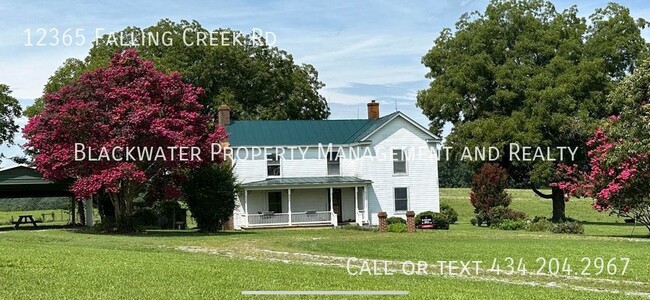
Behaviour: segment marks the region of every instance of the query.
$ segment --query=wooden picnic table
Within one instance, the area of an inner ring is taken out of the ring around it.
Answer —
[[[35,221],[32,215],[21,215],[20,217],[19,215],[18,221],[11,222],[14,224],[14,228],[17,229],[19,228],[20,224],[29,223],[31,223],[34,227],[38,227],[36,223],[40,221]]]

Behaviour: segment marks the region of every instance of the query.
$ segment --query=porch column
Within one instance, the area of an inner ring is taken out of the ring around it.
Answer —
[[[246,189],[244,189],[244,210],[245,223],[247,227],[248,225],[248,190]]]
[[[292,218],[291,201],[291,196],[292,190],[290,189],[288,189],[288,218],[289,226],[293,225],[292,224]]]
[[[90,199],[83,200],[85,201],[85,216],[86,224],[84,225],[91,227],[94,225],[94,221],[93,216],[94,218],[93,202],[93,198],[92,195]]]
[[[368,205],[368,185],[365,185],[364,188],[364,210],[364,221],[368,222],[368,223],[370,222],[369,217],[370,213]]]
[[[361,225],[362,223],[362,221],[360,217],[359,216],[358,196],[358,187],[356,186],[354,187],[354,191],[355,197],[354,195],[355,207],[355,220],[357,224]]]
[[[335,212],[333,210],[333,187],[330,187],[330,211],[331,213]]]

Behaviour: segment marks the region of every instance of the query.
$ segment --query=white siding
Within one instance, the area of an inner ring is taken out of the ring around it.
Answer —
[[[394,187],[404,187],[408,188],[408,209],[417,213],[428,210],[439,211],[439,197],[437,163],[437,155],[433,144],[426,141],[431,137],[403,118],[397,117],[368,138],[372,143],[368,146],[370,151],[361,150],[361,154],[372,153],[372,156],[350,157],[348,148],[344,148],[346,156],[340,160],[341,176],[353,176],[372,181],[368,194],[369,213],[372,224],[377,224],[377,212],[384,211],[391,216],[396,215],[404,217],[404,211],[396,213],[394,205]],[[289,149],[285,149],[284,157],[281,161],[281,177],[300,177],[327,176],[327,159],[317,146],[310,146],[303,160],[299,150],[294,150],[293,160]],[[292,189],[292,211],[317,210],[327,210],[328,193],[326,188],[316,189]],[[236,159],[235,169],[238,179],[243,183],[267,179],[267,164],[264,155],[259,155],[254,159]],[[393,175],[393,163],[391,155],[393,148],[405,148],[410,150],[407,160],[407,175]],[[249,213],[268,210],[267,191],[250,191],[248,198]],[[354,220],[354,188],[342,188],[342,199],[343,221]],[[282,193],[283,212],[288,212],[286,188]],[[363,210],[363,189],[359,187],[359,209]],[[243,198],[240,198],[242,208],[238,211],[243,212]]]
[[[429,136],[403,118],[398,117],[368,138],[373,141],[371,146],[377,156],[372,158],[364,157],[361,161],[363,178],[374,181],[369,191],[369,203],[372,224],[378,224],[377,213],[384,210],[390,216],[397,215],[405,218],[405,212],[396,212],[394,205],[394,187],[406,187],[408,191],[408,209],[417,213],[428,210],[439,211],[439,193],[437,175],[437,154],[435,150],[426,151],[434,146],[426,142]],[[393,174],[393,162],[391,156],[391,148],[403,148],[412,150],[414,155],[407,157],[407,175],[402,175]],[[379,157],[383,155],[390,157]]]

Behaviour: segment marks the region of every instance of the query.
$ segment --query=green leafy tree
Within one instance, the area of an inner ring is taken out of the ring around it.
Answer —
[[[492,0],[483,13],[464,14],[456,24],[455,31],[444,29],[429,52],[423,58],[423,63],[431,70],[427,75],[432,81],[428,89],[419,92],[417,102],[431,121],[431,130],[440,133],[443,125],[449,122],[455,126],[447,141],[454,147],[496,146],[502,149],[503,165],[513,178],[531,185],[537,194],[553,200],[553,221],[565,220],[565,191],[552,183],[558,181],[555,162],[537,160],[533,162],[510,161],[509,143],[517,143],[528,146],[551,147],[561,146],[582,147],[599,120],[621,109],[607,100],[607,96],[620,80],[635,69],[638,63],[647,53],[647,46],[640,34],[647,22],[632,18],[628,9],[617,4],[598,9],[587,19],[580,17],[576,6],[558,12],[552,3],[540,0],[522,1],[508,0],[500,1]],[[547,196],[534,187],[549,184],[553,192]],[[586,164],[585,151],[579,151],[575,164]]]
[[[49,77],[48,81],[44,87],[43,91],[43,95],[58,92],[63,87],[72,83],[82,74],[87,70],[86,64],[81,60],[73,58],[69,58],[57,69],[53,75]],[[43,98],[41,97],[35,99],[34,104],[26,108],[24,112],[24,115],[31,118],[43,110]]]
[[[14,143],[14,135],[19,127],[16,123],[16,119],[21,116],[21,108],[17,99],[11,96],[11,92],[8,86],[0,83],[0,145],[6,144],[10,145]],[[4,155],[0,153],[0,159],[4,157]]]
[[[438,168],[439,186],[442,188],[466,188],[470,187],[473,171],[470,167],[466,162],[454,159],[441,159],[438,164]]]
[[[283,50],[269,46],[262,40],[251,34],[243,34],[230,29],[219,29],[212,31],[220,34],[213,34],[216,45],[197,45],[197,35],[203,36],[210,32],[197,22],[182,21],[178,23],[165,19],[153,26],[142,29],[137,27],[129,27],[112,35],[105,35],[91,49],[84,61],[69,59],[63,65],[49,80],[45,88],[45,93],[53,92],[71,82],[83,72],[107,66],[114,53],[124,51],[122,44],[133,44],[142,58],[153,61],[157,68],[165,72],[178,71],[187,83],[204,88],[204,92],[199,100],[205,107],[206,113],[216,116],[218,106],[225,103],[231,106],[234,119],[325,119],[330,115],[326,100],[318,91],[325,85],[318,79],[318,74],[314,67],[307,64],[299,65],[294,62],[292,55]],[[37,101],[35,105],[28,109],[29,115],[36,115],[42,108],[42,101]],[[158,45],[149,40],[148,36],[158,36]],[[115,41],[114,36],[122,39],[119,43]],[[235,35],[242,36],[235,42]]]
[[[194,219],[196,220],[198,228],[202,231],[207,232],[219,231],[232,215],[235,205],[236,190],[237,186],[236,178],[232,171],[232,166],[227,163],[219,165],[207,166],[191,171],[188,180],[183,186],[183,194]]]

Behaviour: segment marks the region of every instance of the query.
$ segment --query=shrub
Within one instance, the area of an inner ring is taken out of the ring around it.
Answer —
[[[395,223],[387,226],[388,233],[389,232],[394,232],[399,233],[408,231],[407,230],[407,225],[402,223]]]
[[[484,212],[488,212],[491,208],[499,206],[508,207],[511,201],[510,197],[505,190],[508,185],[508,176],[505,169],[495,164],[486,164],[472,177],[472,190],[470,194],[470,201],[475,209],[475,213]]]
[[[474,226],[476,226],[478,223],[478,221],[476,217],[475,217],[471,219],[470,218],[470,223]]]
[[[199,230],[205,232],[212,232],[221,230],[232,214],[235,207],[236,187],[236,178],[232,171],[232,167],[229,164],[225,163],[221,165],[202,167],[191,171],[189,178],[183,187],[183,192],[193,218],[196,220]]]
[[[447,230],[449,229],[449,221],[448,216],[441,213],[433,213],[432,217],[432,221],[434,229],[438,229]]]
[[[524,220],[511,220],[507,219],[503,221],[498,225],[498,229],[505,230],[517,230],[522,229],[526,227],[526,224]]]
[[[458,214],[449,204],[445,203],[444,203],[440,205],[440,209],[441,213],[447,216],[449,224],[453,224],[457,222],[458,218]]]
[[[504,207],[498,206],[500,207],[495,207],[489,210],[488,214],[480,214],[483,218],[485,223],[489,226],[499,226],[503,222],[507,220],[518,221],[522,221],[526,219],[526,214],[523,212]]]
[[[158,217],[154,211],[150,208],[142,207],[144,208],[137,208],[133,215],[133,217],[137,223],[138,224],[147,227],[154,227],[158,225]]]
[[[432,217],[434,213],[433,211],[425,211],[420,213],[415,216],[415,225],[417,226],[421,225],[420,217],[421,218],[423,216],[428,216]]]
[[[406,224],[406,220],[400,217],[394,217],[396,216],[388,218],[387,219],[387,223],[388,225],[395,224]]]
[[[476,224],[477,226],[481,226],[484,224],[486,224],[488,226],[490,226],[489,216],[488,216],[487,212],[485,212],[481,211],[475,215],[476,220],[477,220]]]
[[[440,207],[441,212],[439,213],[440,214],[444,215],[447,219],[447,223],[449,224],[453,224],[457,222],[458,218],[458,214],[457,213],[452,207],[447,204],[441,204]],[[423,216],[428,216],[433,217],[436,213],[437,215],[438,213],[431,211],[425,211],[420,213],[415,216],[415,225],[417,226],[421,225],[420,218]]]
[[[552,225],[551,231],[554,233],[577,234],[583,234],[584,232],[584,228],[581,223],[573,222],[565,222],[563,223],[557,223]]]
[[[547,219],[543,217],[536,216],[528,225],[526,229],[529,231],[537,232],[546,231],[551,231],[553,225],[554,224]]]

